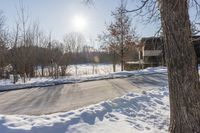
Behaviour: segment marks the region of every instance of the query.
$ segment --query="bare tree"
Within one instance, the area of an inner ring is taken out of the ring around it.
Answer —
[[[18,37],[17,46],[18,44],[17,51],[17,57],[18,63],[17,61],[18,67],[17,65],[18,70],[17,71],[23,76],[23,80],[25,83],[28,73],[29,69],[28,67],[31,55],[29,47],[32,45],[31,37],[31,23],[30,18],[24,5],[22,1],[19,1],[19,8],[17,10],[17,19],[16,21],[18,29],[18,34],[17,32]],[[19,61],[20,59],[20,63]]]
[[[73,60],[69,61],[73,64],[77,64],[79,59],[79,56],[78,56],[81,52],[83,50],[83,46],[84,46],[86,42],[84,36],[82,34],[78,33],[70,33],[64,36],[64,41],[63,39],[64,44],[62,45],[64,45],[66,49],[65,48],[65,53],[67,53],[71,54],[71,59]]]
[[[125,70],[124,69],[124,66],[126,53],[128,49],[127,45],[133,44],[134,46],[134,39],[136,38],[135,31],[136,30],[131,27],[132,25],[132,20],[129,15],[124,13],[124,12],[126,9],[126,3],[123,1],[122,0],[120,6],[116,8],[116,12],[115,10],[112,14],[114,17],[114,22],[109,25],[107,30],[108,30],[110,35],[115,38],[115,42],[118,42],[113,45],[113,43],[112,42],[112,47],[118,45],[119,45],[119,51],[121,63],[121,71]],[[114,54],[117,53],[116,51]],[[115,48],[117,48],[116,46]]]
[[[113,72],[117,71],[116,70],[116,64],[119,63],[120,48],[119,47],[118,42],[115,37],[114,37],[107,32],[104,32],[103,35],[99,35],[99,37],[98,37],[100,42],[102,43],[101,45],[101,49],[102,49],[107,52],[108,52],[111,57],[111,61],[113,65]]]
[[[41,41],[39,40],[42,40],[41,35],[42,32],[39,27],[39,23],[38,23],[31,21],[31,20],[27,12],[28,12],[24,5],[23,4],[20,0],[19,7],[17,10],[16,27],[13,34],[13,41],[12,57],[14,61],[12,61],[14,70],[15,71],[17,71],[13,73],[17,73],[24,77],[23,78],[24,82],[26,81],[26,77],[34,77],[35,75],[35,69],[37,66],[37,52],[39,52],[39,50],[37,50],[37,46],[40,46]]]
[[[46,76],[50,76],[46,74],[45,73],[45,69],[50,63],[51,58],[50,55],[51,53],[49,47],[48,49],[49,42],[49,38],[44,35],[45,34],[39,33],[41,34],[37,37],[39,37],[39,41],[37,46],[38,48],[36,56],[36,66],[37,64],[36,68],[39,67],[41,67],[41,75],[42,77]]]
[[[18,51],[17,47],[19,36],[19,25],[16,21],[16,30],[15,28],[12,34],[11,41],[11,43],[10,62],[12,66],[13,70],[13,83],[16,83],[18,79],[17,80],[18,65],[19,58],[18,57]]]
[[[65,34],[64,41],[64,45],[66,49],[65,48],[65,53],[67,53],[70,58],[69,63],[71,64],[75,64],[76,76],[77,74],[77,65],[80,60],[79,58],[81,57],[79,55],[82,50],[85,43],[85,39],[83,35],[79,33],[70,33],[66,35]]]
[[[5,17],[1,11],[0,12],[0,78],[4,75],[2,75],[4,72],[4,67],[8,64],[7,60],[7,56],[6,56],[8,51],[7,42],[7,34],[5,28]]]

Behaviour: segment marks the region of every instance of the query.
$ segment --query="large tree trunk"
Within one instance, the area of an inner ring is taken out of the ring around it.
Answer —
[[[200,133],[200,90],[198,87],[198,82],[199,82],[196,58],[194,48],[191,42],[191,37],[190,24],[188,10],[188,0],[159,0],[161,16],[162,20],[162,25],[164,30],[165,42],[165,51],[168,70],[168,77],[170,97],[170,127],[169,129],[171,133]]]

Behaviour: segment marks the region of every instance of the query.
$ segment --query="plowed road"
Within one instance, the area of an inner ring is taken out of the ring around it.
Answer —
[[[39,88],[35,88],[19,90],[6,92],[0,92],[0,114],[19,114],[38,115],[59,112],[67,111],[75,109],[100,102],[106,100],[115,98],[126,94],[130,92],[141,92],[141,91],[159,87],[167,86],[167,74],[153,74],[151,75],[145,75],[135,76],[127,78],[121,79],[114,79],[95,81],[87,82],[72,84],[66,84],[55,86]]]

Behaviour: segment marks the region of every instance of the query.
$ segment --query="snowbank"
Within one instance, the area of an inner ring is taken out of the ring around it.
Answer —
[[[157,132],[162,133],[168,132],[167,131],[169,123],[169,103],[168,98],[169,94],[167,88],[162,88],[160,89],[155,89],[151,91],[141,93],[130,93],[122,97],[115,99],[111,101],[105,101],[98,104],[72,111],[63,113],[59,113],[48,115],[35,116],[21,115],[0,115],[0,132],[5,133],[78,133],[122,133],[120,132],[126,133],[130,132],[139,133],[153,133]]]
[[[99,80],[117,78],[124,78],[136,75],[148,74],[159,73],[166,73],[167,71],[166,67],[151,67],[143,70],[129,71],[118,72],[106,74],[96,75],[92,75],[82,76],[76,77],[78,76],[73,76],[63,77],[58,79],[46,78],[33,78],[28,81],[25,83],[21,82],[17,82],[16,84],[11,83],[11,81],[9,80],[0,80],[0,91],[14,90],[19,89],[29,88],[38,87],[43,87],[56,85],[63,84],[75,83],[79,82],[83,82]]]

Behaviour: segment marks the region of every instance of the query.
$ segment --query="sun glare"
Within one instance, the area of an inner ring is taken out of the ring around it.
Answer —
[[[74,16],[72,23],[73,21],[73,25],[76,31],[82,31],[86,28],[87,24],[86,18],[82,16],[78,15],[80,16],[76,15],[78,16]]]

